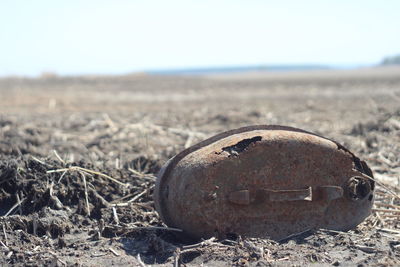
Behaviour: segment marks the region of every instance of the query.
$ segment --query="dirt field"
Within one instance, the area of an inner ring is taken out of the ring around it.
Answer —
[[[256,73],[183,77],[132,75],[116,77],[59,77],[48,75],[39,79],[11,78],[0,78],[0,265],[55,266],[156,265],[217,266],[246,265],[257,266],[352,265],[357,266],[400,265],[400,68],[391,67],[376,69],[280,73]],[[252,124],[276,124],[298,127],[333,139],[344,145],[369,164],[378,182],[373,214],[356,229],[345,233],[322,230],[309,231],[280,241],[236,237],[228,240],[209,239],[197,244],[182,244],[175,237],[172,229],[166,228],[155,212],[152,197],[155,175],[164,162],[182,149],[221,131]]]

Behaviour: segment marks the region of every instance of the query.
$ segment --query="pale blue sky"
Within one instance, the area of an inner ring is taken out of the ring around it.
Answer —
[[[20,75],[36,75],[48,71],[64,74],[116,74],[155,69],[260,64],[295,64],[312,63],[341,65],[346,64],[377,64],[384,56],[400,53],[400,0],[383,0],[379,1],[333,0],[291,0],[270,1],[264,0],[159,0],[129,0],[64,0],[0,0],[0,76],[15,74]]]

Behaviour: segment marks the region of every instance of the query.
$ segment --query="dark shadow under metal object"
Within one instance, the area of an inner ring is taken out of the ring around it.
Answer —
[[[345,148],[336,142],[309,132],[290,127],[270,125],[258,125],[231,130],[212,137],[183,151],[167,162],[158,175],[154,196],[156,209],[164,222],[169,226],[182,229],[185,237],[193,239],[207,238],[213,236],[224,238],[232,234],[254,237],[264,237],[278,240],[309,229],[321,228],[344,231],[353,228],[365,219],[370,213],[373,202],[374,183],[372,173],[366,164]]]

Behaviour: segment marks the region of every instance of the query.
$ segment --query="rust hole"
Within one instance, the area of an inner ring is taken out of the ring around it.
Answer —
[[[353,177],[349,180],[348,189],[348,195],[351,199],[356,200],[360,200],[364,199],[370,194],[371,190],[371,185],[369,181],[361,177]]]
[[[254,136],[256,137],[245,139],[244,139],[234,145],[226,147],[223,147],[222,150],[228,153],[230,154],[228,155],[237,155],[242,152],[251,144],[262,140],[262,137],[260,136]]]

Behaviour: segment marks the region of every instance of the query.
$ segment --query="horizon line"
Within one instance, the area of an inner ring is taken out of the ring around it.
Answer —
[[[324,70],[348,70],[362,68],[375,67],[384,66],[380,63],[369,64],[363,63],[359,64],[355,63],[335,64],[305,63],[303,64],[244,64],[218,65],[204,66],[176,67],[154,68],[133,71],[121,72],[85,72],[69,73],[65,74],[50,70],[45,70],[35,75],[19,74],[0,74],[0,78],[29,78],[52,77],[66,77],[89,76],[120,76],[140,74],[155,75],[194,75],[209,74],[250,72],[254,71],[269,72],[284,72],[301,71]]]

